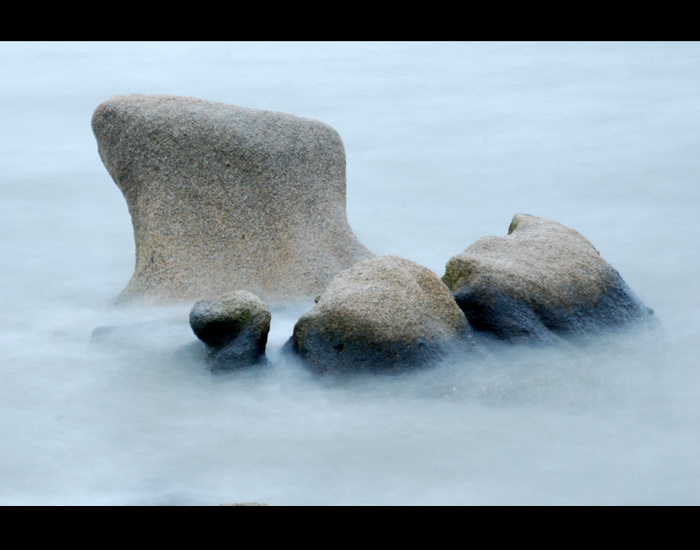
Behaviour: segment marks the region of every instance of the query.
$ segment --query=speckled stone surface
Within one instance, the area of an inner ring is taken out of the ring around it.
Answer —
[[[233,290],[247,290],[270,302],[288,302],[317,296],[337,273],[372,254],[359,242],[347,222],[345,155],[342,139],[334,129],[322,122],[277,112],[245,108],[187,97],[136,94],[115,97],[97,106],[91,122],[101,160],[126,199],[133,225],[136,252],[135,273],[115,302],[178,302],[218,296]]]
[[[488,332],[503,340],[551,340],[552,335],[564,335],[588,333],[646,320],[650,312],[633,293],[617,271],[604,260],[590,242],[574,230],[556,222],[524,214],[515,214],[506,237],[488,236],[478,240],[464,251],[448,260],[443,280],[454,294],[456,301],[465,313],[471,325],[479,331]]]
[[[235,291],[214,299],[198,300],[190,310],[189,321],[194,334],[206,345],[208,362],[217,370],[233,369],[263,361],[270,328],[271,314],[266,304],[256,296],[246,291]]]
[[[290,347],[313,369],[320,372],[334,372],[388,370],[419,366],[440,358],[457,345],[462,350],[472,348],[471,331],[464,315],[455,302],[449,290],[436,274],[426,268],[407,259],[386,255],[362,261],[338,275],[319,298],[314,308],[299,319],[295,326]]]

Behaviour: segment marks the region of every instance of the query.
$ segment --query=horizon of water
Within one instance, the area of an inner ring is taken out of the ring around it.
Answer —
[[[309,43],[169,42],[165,43],[5,42],[0,43],[0,210],[2,214],[0,288],[4,310],[0,324],[0,505],[209,505],[247,501],[281,505],[693,505],[700,503],[699,313],[697,208],[700,204],[700,43],[527,43],[455,42]],[[297,318],[314,304],[273,306],[268,368],[216,378],[182,349],[195,339],[186,322],[189,306],[128,310],[107,307],[130,279],[134,265],[133,231],[125,202],[100,160],[90,123],[94,107],[113,96],[130,93],[167,93],[289,113],[325,121],[340,133],[347,153],[347,218],[360,241],[376,254],[393,254],[416,261],[442,276],[447,260],[484,235],[506,235],[513,214],[522,212],[558,221],[583,233],[654,313],[662,326],[651,336],[632,333],[606,336],[579,346],[542,349],[505,348],[479,360],[454,362],[405,376],[332,381],[318,378],[279,354]],[[107,346],[90,346],[91,331],[106,324],[121,327]]]

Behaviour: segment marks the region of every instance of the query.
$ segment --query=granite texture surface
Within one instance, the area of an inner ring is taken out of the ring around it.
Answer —
[[[176,302],[215,297],[234,290],[247,290],[270,302],[284,302],[313,298],[321,292],[338,272],[372,255],[358,240],[349,225],[346,214],[346,164],[344,147],[338,132],[322,122],[278,112],[245,108],[188,97],[136,94],[113,97],[96,108],[91,122],[101,159],[124,196],[132,219],[135,244],[135,268],[132,278],[115,302]]]
[[[482,238],[448,261],[443,280],[454,294],[456,301],[475,330],[490,333],[502,340],[551,340],[553,335],[567,335],[591,333],[608,328],[620,327],[647,320],[650,313],[614,268],[604,260],[591,243],[578,232],[557,222],[525,214],[515,214],[506,236],[488,236]]]
[[[338,275],[319,298],[314,308],[299,319],[295,326],[290,347],[313,369],[321,372],[338,371],[382,371],[418,367],[438,360],[455,351],[469,350],[473,345],[470,327],[449,290],[436,274],[427,268],[406,259],[389,255],[384,255],[359,262]]]

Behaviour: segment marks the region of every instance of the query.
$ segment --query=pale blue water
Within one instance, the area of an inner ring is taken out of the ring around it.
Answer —
[[[700,503],[700,319],[698,210],[700,197],[700,43],[24,43],[0,42],[0,393],[0,505],[203,504],[255,501],[272,505],[587,504],[696,505]],[[465,362],[404,377],[333,384],[320,381],[277,355],[297,317],[312,306],[274,310],[269,352],[274,367],[264,372],[215,379],[178,349],[194,339],[186,323],[187,307],[124,313],[105,307],[132,276],[134,253],[130,219],[123,199],[100,160],[89,123],[95,106],[115,95],[135,92],[185,95],[248,107],[277,110],[324,121],[339,131],[347,149],[348,218],[359,239],[375,253],[390,253],[412,259],[443,275],[446,261],[485,234],[505,234],[513,214],[523,212],[557,220],[584,234],[663,322],[654,343],[635,335],[596,343],[585,350],[504,351],[487,360]],[[126,328],[113,345],[91,350],[89,338],[95,326],[152,321],[147,330]]]

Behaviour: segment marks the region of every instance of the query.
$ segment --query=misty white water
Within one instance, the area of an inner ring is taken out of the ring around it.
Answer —
[[[700,294],[698,284],[700,261],[700,43],[14,43],[0,45],[0,505],[206,505],[256,501],[273,505],[476,505],[489,504],[696,505],[700,503]],[[187,324],[188,307],[127,311],[111,309],[106,304],[124,288],[134,269],[134,243],[126,203],[100,161],[90,124],[93,108],[116,94],[176,94],[319,119],[338,130],[347,149],[347,216],[358,238],[375,253],[407,257],[442,275],[446,261],[484,235],[505,235],[513,214],[522,212],[556,220],[584,234],[655,314],[662,326],[654,336],[614,335],[571,348],[538,350],[513,348],[404,376],[322,380],[278,355],[297,318],[314,304],[274,308],[267,369],[214,377],[182,348],[195,339]],[[120,327],[104,345],[90,346],[92,330],[105,325]]]

